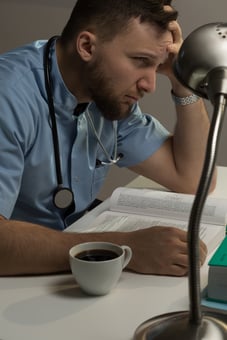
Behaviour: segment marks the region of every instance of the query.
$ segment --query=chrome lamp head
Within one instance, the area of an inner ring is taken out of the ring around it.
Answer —
[[[189,88],[198,95],[213,102],[214,97],[218,94],[227,94],[227,23],[210,23],[196,29],[184,40],[174,65],[174,71],[176,76],[182,84]]]

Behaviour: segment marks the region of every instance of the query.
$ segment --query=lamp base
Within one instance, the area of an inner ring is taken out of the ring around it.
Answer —
[[[207,311],[203,313],[202,321],[200,325],[195,325],[189,322],[189,311],[183,311],[181,312],[177,312],[165,314],[150,319],[141,324],[136,330],[134,336],[134,340],[167,340],[171,339],[178,340],[215,340],[227,340],[227,315],[226,315],[212,311]]]

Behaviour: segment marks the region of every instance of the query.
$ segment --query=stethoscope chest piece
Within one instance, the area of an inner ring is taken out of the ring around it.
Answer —
[[[55,192],[53,198],[54,204],[57,208],[62,209],[66,209],[70,207],[73,204],[74,200],[74,196],[72,191],[68,188],[60,186],[59,185]]]

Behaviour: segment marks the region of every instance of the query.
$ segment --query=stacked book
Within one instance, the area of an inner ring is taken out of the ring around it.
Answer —
[[[227,303],[227,238],[226,236],[220,245],[215,252],[208,264],[209,266],[208,282],[207,291],[207,298],[219,302]]]

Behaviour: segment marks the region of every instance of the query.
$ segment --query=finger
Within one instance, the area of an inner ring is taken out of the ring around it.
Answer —
[[[203,251],[207,254],[207,250],[208,252],[206,244],[201,240],[200,241],[200,246]]]
[[[187,242],[188,236],[188,235],[187,231],[181,229],[177,227],[172,226],[174,227],[169,227],[169,229],[167,229],[169,233],[172,233],[174,237],[179,239],[179,240],[183,242]]]
[[[178,254],[177,258],[176,258],[171,267],[172,273],[172,275],[180,276],[187,275],[187,274],[189,270],[189,258],[187,254]],[[207,249],[206,245],[202,242],[201,241],[200,254],[200,265],[203,265],[207,256]]]
[[[185,243],[180,243],[182,244],[178,244],[177,248],[175,249],[179,252],[174,262],[174,264],[182,266],[187,267],[189,266],[188,249],[187,244],[185,247]],[[201,265],[205,262],[207,255],[207,249],[206,245],[202,242],[201,241],[200,252],[200,265]]]
[[[186,276],[188,273],[188,267],[185,267],[177,265],[172,265],[171,268],[171,276]]]
[[[183,254],[188,256],[188,242],[184,240],[185,241],[179,242],[181,243],[176,244],[176,248],[175,249],[180,253],[178,254]],[[205,262],[207,255],[208,252],[207,247],[204,242],[200,241],[200,261],[202,265]]]
[[[185,231],[179,229],[178,237],[181,242],[187,243],[188,241],[188,233]]]
[[[164,5],[163,9],[164,7],[164,11],[168,12],[172,12],[173,10],[173,9],[170,4],[168,5]]]
[[[200,248],[200,261],[201,265],[205,262],[207,255],[207,248],[201,247]]]
[[[189,261],[188,254],[178,254],[176,258],[174,259],[173,260],[173,265],[176,265],[181,267],[188,268],[189,264]]]
[[[177,21],[171,21],[168,25],[168,29],[172,34],[173,38],[173,42],[176,43],[177,43],[181,42],[183,38],[182,37],[182,31],[180,26]]]

